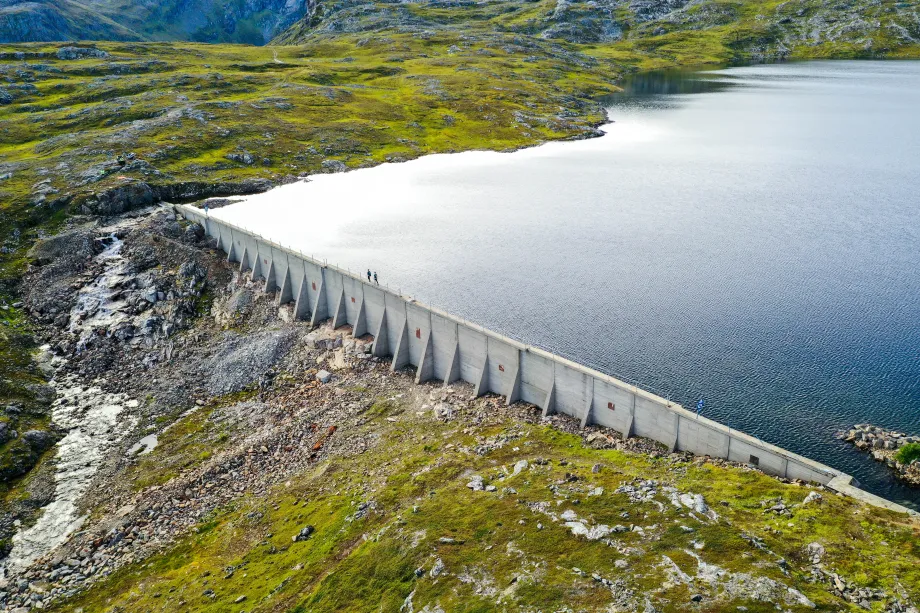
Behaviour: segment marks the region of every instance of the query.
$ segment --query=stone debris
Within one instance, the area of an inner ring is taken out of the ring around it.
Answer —
[[[482,477],[476,474],[466,486],[474,491],[484,491],[484,482]]]
[[[815,491],[811,491],[805,498],[802,504],[805,505],[821,502],[823,500],[823,496],[819,492]]]
[[[806,545],[806,554],[813,564],[819,564],[822,560],[825,554],[825,548],[819,543],[813,542]]]

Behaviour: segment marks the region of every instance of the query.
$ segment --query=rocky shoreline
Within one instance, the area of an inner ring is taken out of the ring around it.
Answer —
[[[920,487],[920,457],[915,457],[909,462],[905,463],[898,460],[898,453],[907,445],[920,445],[920,436],[914,435],[908,435],[900,431],[890,430],[869,424],[857,424],[846,433],[841,435],[841,439],[852,444],[859,450],[870,454],[872,458],[887,465],[901,481],[913,486]]]

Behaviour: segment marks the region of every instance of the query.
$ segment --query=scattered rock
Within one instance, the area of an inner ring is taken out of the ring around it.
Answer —
[[[811,491],[806,497],[803,501],[803,505],[806,505],[819,502],[823,500],[822,495],[816,491]]]
[[[73,60],[91,58],[104,58],[108,57],[108,53],[102,50],[92,47],[83,47],[68,46],[58,49],[55,55],[58,59],[65,60]]]
[[[298,534],[292,537],[292,542],[298,542],[308,540],[315,531],[314,525],[308,525],[302,528]]]
[[[471,479],[471,481],[467,483],[467,487],[475,491],[484,491],[484,485],[483,478],[478,475],[474,475]]]

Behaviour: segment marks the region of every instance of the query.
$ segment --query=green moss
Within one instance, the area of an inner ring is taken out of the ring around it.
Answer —
[[[0,51],[26,53],[25,60],[0,66],[0,76],[10,85],[27,85],[12,103],[0,106],[0,176],[0,260],[0,301],[14,302],[30,244],[95,195],[133,180],[164,184],[194,181],[217,183],[258,177],[276,180],[324,171],[323,161],[335,159],[355,168],[435,153],[479,149],[506,150],[588,134],[606,118],[596,97],[616,91],[617,79],[636,70],[742,63],[787,52],[789,58],[920,57],[920,45],[904,43],[890,26],[871,30],[871,39],[811,40],[798,24],[826,8],[816,1],[702,2],[687,10],[688,20],[640,23],[625,6],[615,10],[625,35],[618,41],[579,45],[537,36],[556,4],[553,0],[522,3],[503,1],[449,7],[425,3],[380,6],[375,16],[397,14],[425,24],[424,35],[395,28],[369,33],[316,34],[310,27],[336,15],[336,7],[320,3],[313,23],[300,24],[279,40],[299,43],[271,48],[187,43],[98,43],[111,57],[67,62],[34,56],[57,51],[52,44],[0,45]],[[919,586],[916,539],[897,517],[827,495],[820,507],[794,507],[792,519],[764,515],[761,500],[779,498],[797,505],[806,492],[752,472],[686,465],[582,447],[579,438],[542,428],[528,428],[524,435],[533,445],[518,453],[505,446],[482,457],[457,452],[474,443],[472,434],[449,432],[452,450],[440,439],[450,427],[425,425],[390,431],[385,454],[369,454],[301,478],[300,493],[277,492],[267,501],[247,501],[208,520],[206,528],[149,563],[117,572],[101,589],[75,599],[87,610],[229,610],[236,595],[247,595],[247,610],[341,610],[343,594],[354,594],[351,611],[390,609],[415,589],[418,601],[438,599],[447,610],[485,610],[495,603],[456,577],[465,565],[470,576],[490,576],[495,588],[526,609],[555,610],[577,603],[585,610],[600,607],[606,592],[594,582],[571,573],[571,566],[633,581],[636,589],[658,594],[662,579],[655,556],[631,561],[629,577],[614,566],[611,547],[575,540],[562,525],[534,515],[527,503],[556,500],[569,472],[606,489],[608,496],[591,498],[570,492],[582,512],[601,522],[668,523],[652,545],[633,532],[621,534],[620,543],[667,556],[688,573],[690,539],[704,541],[707,560],[739,572],[755,563],[772,568],[772,559],[739,536],[742,531],[762,539],[776,554],[795,561],[810,538],[826,544],[833,565],[853,580],[889,588],[895,576],[906,586]],[[159,446],[127,472],[137,488],[158,485],[207,458],[234,436],[208,418],[217,406],[209,404],[160,433]],[[34,386],[43,379],[31,356],[35,343],[23,312],[0,311],[0,396],[28,407],[16,428],[48,427]],[[703,524],[675,509],[638,511],[615,487],[636,477],[664,479],[682,489],[704,493],[728,524]],[[470,497],[462,476],[468,469],[491,474],[532,449],[554,462],[514,481],[518,495]],[[345,491],[363,484],[361,475],[380,472],[385,485],[374,490],[381,509],[360,522],[346,521],[355,500],[326,487],[330,478]],[[405,573],[430,563],[435,554],[457,572],[439,582],[416,581]],[[365,413],[371,423],[390,428],[384,418],[402,414],[400,405],[381,397]],[[202,596],[225,567],[242,564],[246,567],[225,581],[213,600]],[[289,543],[299,523],[315,524],[318,534],[307,543]],[[254,40],[256,20],[239,20],[234,40]],[[885,18],[899,14],[895,3],[885,0],[868,8]],[[42,201],[32,187],[47,178],[54,193]],[[229,160],[226,155],[243,150],[253,155],[253,165]],[[129,152],[140,162],[123,169],[110,163]],[[15,441],[0,450],[0,467],[18,452]],[[538,566],[530,567],[507,553],[510,544]],[[465,541],[449,548],[435,542],[444,534]],[[426,532],[423,549],[410,547],[412,534]],[[811,598],[815,589],[795,575],[794,583]],[[686,603],[686,588],[674,586],[673,598]],[[498,426],[476,431],[483,437],[503,432]],[[593,462],[607,467],[599,476],[589,472]],[[751,610],[763,610],[761,603],[737,602]],[[171,424],[177,416],[162,416],[157,426]],[[207,294],[198,305],[203,313],[211,301]],[[677,521],[696,531],[674,530]],[[265,512],[255,523],[246,513]],[[830,608],[828,597],[813,596]],[[171,35],[165,25],[156,36]]]

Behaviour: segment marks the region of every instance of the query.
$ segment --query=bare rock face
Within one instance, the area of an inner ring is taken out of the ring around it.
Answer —
[[[31,263],[25,295],[26,308],[35,316],[53,319],[59,315],[69,311],[73,302],[73,282],[89,265],[98,251],[95,239],[97,232],[95,224],[89,223],[71,228],[53,237],[39,241],[29,252]]]
[[[140,36],[129,29],[101,16],[87,6],[68,0],[47,1],[33,0],[28,2],[0,2],[0,39],[4,42],[30,42],[78,40],[140,40]],[[71,56],[67,52],[59,59],[76,59],[79,55]],[[88,57],[105,57],[103,56],[84,56]]]
[[[215,319],[216,323],[222,327],[227,328],[234,326],[244,319],[250,312],[254,301],[254,297],[252,288],[243,286],[235,289],[226,300],[214,303],[212,310],[212,315]]]
[[[88,259],[95,255],[95,250],[93,244],[94,231],[93,224],[86,224],[75,228],[49,238],[38,241],[32,248],[28,254],[33,265],[43,267],[48,265],[70,267],[78,266],[80,261]]]
[[[115,215],[154,204],[158,199],[152,188],[145,182],[134,182],[100,193],[96,199],[83,205],[83,212],[87,214],[110,215]]]
[[[77,202],[83,215],[91,215],[112,216],[147,207],[163,201],[174,202],[196,200],[213,197],[259,193],[274,187],[275,183],[265,179],[248,179],[238,182],[189,182],[154,184],[142,181],[135,181],[79,198]]]

